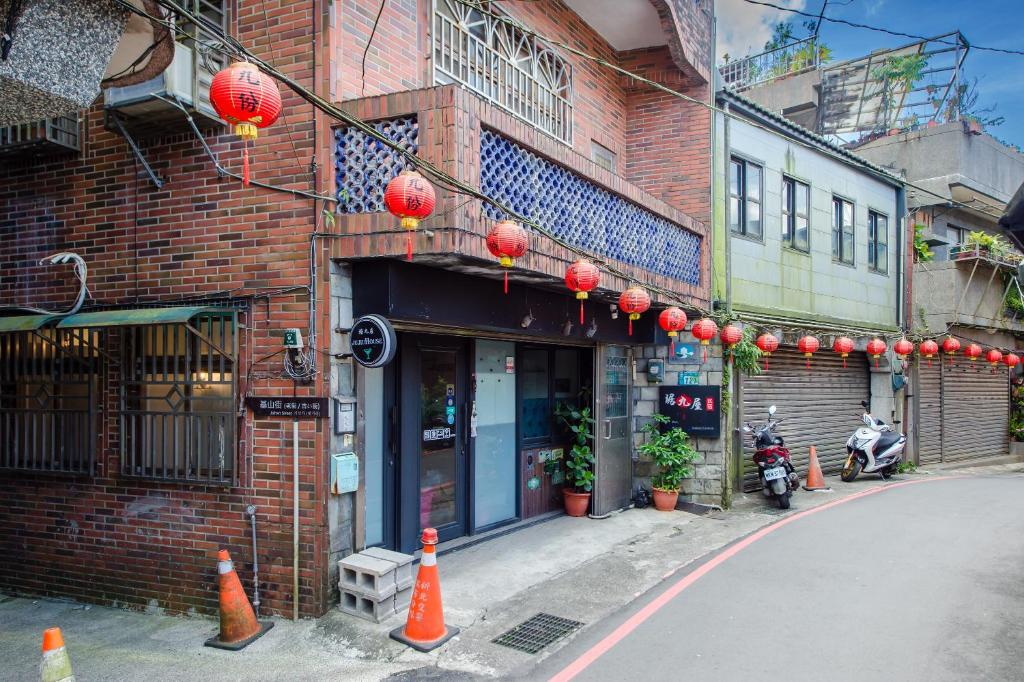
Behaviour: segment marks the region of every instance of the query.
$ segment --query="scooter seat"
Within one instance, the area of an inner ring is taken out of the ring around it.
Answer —
[[[883,432],[880,437],[875,447],[875,452],[879,453],[883,452],[899,441],[901,434],[894,432]]]

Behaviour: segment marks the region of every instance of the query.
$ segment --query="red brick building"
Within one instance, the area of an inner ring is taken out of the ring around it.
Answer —
[[[494,2],[491,16],[452,0],[390,0],[373,29],[378,2],[224,1],[223,27],[257,56],[366,121],[416,155],[553,230],[562,241],[613,263],[588,305],[589,325],[568,325],[577,309],[560,279],[576,254],[535,230],[503,296],[500,270],[483,241],[499,210],[438,187],[435,214],[415,233],[415,263],[405,263],[406,236],[382,206],[383,185],[407,164],[384,146],[318,111],[283,85],[284,115],[252,147],[253,186],[217,169],[240,172],[240,143],[212,117],[199,86],[191,103],[201,140],[178,109],[151,93],[178,94],[168,78],[104,94],[63,137],[0,136],[0,463],[0,589],[200,613],[216,609],[215,553],[229,547],[248,590],[252,585],[249,505],[254,505],[263,612],[292,613],[293,545],[298,547],[300,613],[315,616],[330,607],[336,560],[371,544],[412,551],[420,525],[437,525],[453,543],[556,510],[559,439],[552,411],[567,396],[619,406],[601,421],[594,513],[624,506],[645,465],[631,460],[634,434],[659,397],[645,377],[646,363],[666,348],[649,312],[629,337],[611,305],[630,280],[671,291],[692,313],[710,307],[710,115],[706,108],[652,88],[556,46],[561,42],[708,102],[712,0]],[[386,316],[398,331],[398,357],[384,369],[367,369],[351,361],[348,335],[354,318],[369,312]],[[328,398],[329,417],[300,420],[295,439],[291,419],[255,416],[246,398]],[[688,491],[692,499],[716,499],[722,481],[720,444],[711,438],[699,442],[706,459]],[[39,263],[56,252],[76,252],[86,263],[89,295],[78,315],[42,314],[67,309],[79,291],[71,265]],[[333,455],[349,452],[359,461],[359,480],[353,492],[332,491]],[[428,403],[447,385],[449,436],[429,442],[418,437],[437,417]],[[218,54],[181,37],[180,50],[200,53],[189,68],[213,71]],[[721,381],[714,363],[685,369],[669,357],[669,373],[692,369],[706,385]],[[299,328],[306,345],[297,357],[282,346],[287,328]],[[298,467],[298,535],[293,535],[295,463]]]

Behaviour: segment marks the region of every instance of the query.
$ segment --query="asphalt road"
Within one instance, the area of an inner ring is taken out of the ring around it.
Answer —
[[[614,618],[591,627],[527,675],[532,679],[621,680],[866,680],[1024,680],[1024,476],[928,480],[885,490],[787,520],[752,541],[747,540],[675,575]]]

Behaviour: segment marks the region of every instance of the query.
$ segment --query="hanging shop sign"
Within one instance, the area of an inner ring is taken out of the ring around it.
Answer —
[[[700,363],[700,357],[697,350],[697,344],[693,343],[682,343],[676,342],[674,345],[674,358],[676,362],[680,361],[686,363]]]
[[[659,412],[670,419],[665,428],[680,427],[692,437],[715,439],[721,436],[721,386],[704,386],[680,385],[659,387]]]
[[[358,318],[353,325],[350,336],[350,345],[354,359],[360,364],[366,367],[373,368],[381,367],[392,361],[397,349],[397,339],[394,328],[388,320],[381,316],[372,314]]]
[[[326,418],[328,414],[328,398],[301,398],[248,396],[245,400],[246,406],[251,409],[256,418],[286,418],[297,419]]]

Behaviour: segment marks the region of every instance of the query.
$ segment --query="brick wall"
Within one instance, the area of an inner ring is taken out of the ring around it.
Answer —
[[[166,184],[160,190],[151,185],[122,138],[104,129],[100,106],[85,112],[85,146],[79,155],[31,161],[5,161],[0,168],[0,305],[68,306],[76,290],[68,268],[38,267],[38,257],[66,249],[80,253],[89,265],[90,306],[151,304],[191,298],[232,296],[250,308],[241,314],[239,382],[242,394],[324,395],[320,385],[303,386],[281,379],[281,357],[257,361],[279,350],[284,327],[298,327],[309,336],[309,239],[316,213],[310,200],[221,178],[191,132],[139,140],[140,150]],[[216,554],[219,547],[229,547],[246,589],[250,587],[252,554],[245,505],[257,505],[260,573],[264,612],[290,613],[292,564],[291,422],[240,417],[238,455],[240,484],[235,487],[188,485],[128,478],[120,475],[116,361],[106,370],[96,476],[76,477],[2,471],[0,481],[0,588],[18,592],[65,595],[92,602],[203,612],[216,611]],[[323,612],[326,603],[324,475],[326,424],[305,420],[300,434],[301,604],[304,615]],[[308,83],[312,63],[309,3],[243,0],[233,22],[239,38],[292,76]],[[260,134],[251,160],[255,180],[309,189],[312,140],[311,108],[283,89],[285,113],[275,126]],[[225,166],[240,171],[240,145],[220,128],[205,137]],[[112,334],[109,349],[117,358],[117,334]]]

